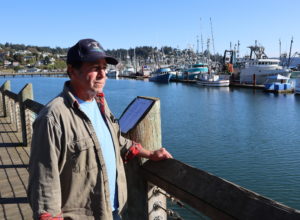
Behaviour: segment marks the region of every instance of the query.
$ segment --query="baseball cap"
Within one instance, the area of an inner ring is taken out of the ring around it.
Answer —
[[[114,58],[110,56],[107,56],[103,48],[100,44],[100,43],[93,39],[83,39],[81,40],[80,40],[73,46],[68,50],[67,58],[67,62],[68,64],[72,64],[78,62],[92,62],[96,61],[100,59],[106,59],[106,63],[114,65],[118,64],[118,61]]]

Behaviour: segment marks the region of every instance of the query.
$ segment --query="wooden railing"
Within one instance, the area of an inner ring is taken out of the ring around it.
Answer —
[[[31,146],[32,130],[32,124],[35,118],[39,112],[44,106],[41,104],[32,100],[33,96],[32,85],[27,83],[24,88],[17,94],[10,91],[10,81],[6,81],[0,88],[0,92],[2,100],[3,111],[4,117],[8,117],[11,123],[14,127],[16,132],[22,132],[22,143],[19,145],[26,146]]]
[[[129,198],[128,202],[129,210],[124,219],[137,219],[166,220],[167,212],[165,197],[172,197],[183,202],[199,212],[212,219],[219,219],[223,220],[230,219],[269,219],[300,220],[300,211],[291,208],[253,192],[199,169],[190,166],[174,159],[170,159],[158,162],[148,161],[139,161],[137,159],[126,165],[126,170],[132,170],[127,173],[129,188]],[[37,115],[43,107],[43,105],[32,100],[32,85],[28,84],[17,94],[10,91],[10,82],[8,81],[1,86],[0,93],[0,101],[2,98],[3,114],[11,120],[17,131],[22,131],[23,137],[23,146],[30,146],[32,135],[32,124]],[[146,148],[153,149],[153,146],[161,147],[160,126],[160,107],[158,99],[153,99],[156,103],[135,129],[126,135],[127,136],[142,143]]]

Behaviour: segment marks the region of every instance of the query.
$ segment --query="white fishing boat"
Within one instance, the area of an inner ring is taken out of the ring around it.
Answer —
[[[119,75],[119,71],[115,69],[109,69],[107,72],[106,76],[109,78],[117,78]]]
[[[134,67],[130,64],[126,64],[125,67],[121,73],[120,76],[126,77],[135,76],[136,74]]]
[[[264,47],[259,46],[255,45],[256,46],[251,46],[249,47],[251,51],[250,53],[250,57],[248,59],[244,60],[244,65],[240,70],[240,83],[247,83],[251,84],[255,83],[261,85],[265,84],[269,76],[275,76],[279,74],[285,77],[290,78],[291,74],[291,70],[289,68],[280,65],[280,60],[278,59],[269,59],[265,53],[264,51]]]
[[[199,85],[203,86],[216,87],[228,87],[230,83],[229,77],[224,76],[220,75],[204,73],[205,74],[199,74],[197,80],[196,78],[196,83]]]

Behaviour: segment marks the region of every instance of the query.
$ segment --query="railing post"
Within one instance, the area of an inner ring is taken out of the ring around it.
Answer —
[[[144,159],[140,160],[137,158],[125,164],[126,174],[128,186],[128,212],[123,216],[125,220],[139,220],[143,219],[155,220],[153,219],[167,220],[167,216],[165,211],[161,208],[155,209],[153,205],[155,204],[160,206],[166,209],[166,199],[164,195],[157,193],[153,193],[154,186],[143,179],[139,173],[140,164],[147,161]],[[152,106],[145,116],[142,119],[126,136],[132,140],[141,143],[144,148],[150,150],[156,150],[162,147],[161,127],[160,108],[160,100],[156,98],[144,97],[140,98],[150,99],[154,102]]]
[[[26,121],[26,115],[25,111],[26,111],[24,104],[25,99],[29,99],[33,100],[33,92],[32,85],[31,83],[27,83],[24,88],[20,91],[18,95],[19,97],[20,115],[21,122],[22,136],[23,142],[23,146],[28,146],[28,141]]]
[[[5,95],[4,97],[3,93],[5,90],[9,90],[10,92],[11,88],[10,80],[7,80],[1,87],[2,94],[0,95],[2,96],[3,114],[4,117],[7,117],[7,108],[6,104],[7,104],[5,100]]]

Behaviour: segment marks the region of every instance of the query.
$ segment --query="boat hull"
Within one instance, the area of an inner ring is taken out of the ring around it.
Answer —
[[[149,81],[163,83],[168,83],[170,80],[172,76],[173,75],[169,73],[165,73],[167,74],[156,75],[149,78]]]
[[[221,80],[215,81],[201,80],[197,80],[196,82],[197,84],[202,86],[217,87],[228,87],[230,83],[230,81],[228,80]]]
[[[300,95],[300,78],[297,78],[296,81],[295,90],[295,94]]]
[[[264,90],[267,92],[280,93],[289,93],[294,91],[294,90],[291,83],[282,83],[277,82],[273,83],[269,83],[264,85],[265,86]]]
[[[195,80],[195,79],[198,74],[196,73],[193,73],[189,74],[176,74],[178,75],[172,74],[171,79],[172,80]]]

